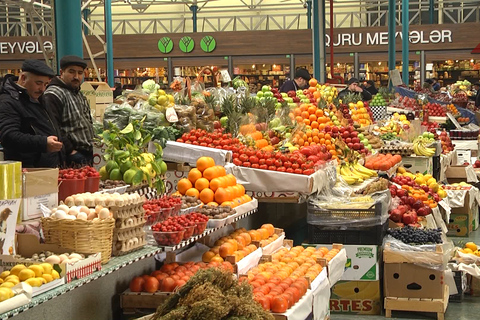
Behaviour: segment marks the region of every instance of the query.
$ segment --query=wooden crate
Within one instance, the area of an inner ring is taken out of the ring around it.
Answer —
[[[386,311],[386,318],[392,318],[392,311],[405,311],[426,312],[437,313],[437,320],[444,320],[446,310],[448,305],[449,297],[449,292],[448,286],[445,286],[444,292],[443,299],[409,298],[385,297],[384,302],[384,307]]]
[[[160,305],[168,298],[171,293],[154,293],[138,292],[138,293],[127,290],[120,297],[120,304],[122,309],[124,313],[134,313],[136,309],[156,309]]]

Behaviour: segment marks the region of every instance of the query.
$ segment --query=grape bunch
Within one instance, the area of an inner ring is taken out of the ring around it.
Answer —
[[[441,234],[441,228],[433,229],[420,229],[410,226],[405,226],[404,228],[396,229],[389,229],[387,233],[396,239],[408,244],[429,244],[433,243],[437,244],[442,243]]]

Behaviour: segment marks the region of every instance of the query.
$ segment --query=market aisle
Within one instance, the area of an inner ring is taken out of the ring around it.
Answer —
[[[456,302],[450,302],[445,315],[445,320],[467,320],[478,319],[480,314],[480,297],[473,297],[469,295],[465,295],[464,301],[460,303]],[[419,319],[436,319],[436,315],[433,313],[418,313],[394,311],[392,319],[410,319],[414,320]],[[353,318],[356,320],[371,320],[388,319],[383,315],[379,315],[375,316],[367,315],[362,316],[358,315],[353,315],[331,314],[331,320],[352,320]],[[451,237],[455,244],[463,247],[463,244],[469,241],[472,241],[476,243],[480,243],[480,229],[476,229],[469,237]]]

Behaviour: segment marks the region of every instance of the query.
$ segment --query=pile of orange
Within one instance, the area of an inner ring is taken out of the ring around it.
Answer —
[[[224,167],[215,165],[214,159],[210,157],[200,157],[196,163],[197,167],[190,170],[187,177],[178,181],[177,188],[178,192],[182,195],[192,196],[198,198],[205,204],[216,206],[218,205],[235,207],[252,200],[245,192],[243,185],[237,183],[235,176],[231,174],[227,175]]]
[[[428,206],[433,209],[437,207],[438,205],[436,201],[429,196],[429,194],[422,189],[420,188],[415,188],[411,186],[406,185],[402,185],[401,188],[407,191],[409,196],[412,196],[415,200],[419,200],[423,202],[423,204]]]
[[[330,133],[318,130],[319,129],[308,130],[304,132],[300,130],[293,135],[292,142],[294,146],[299,148],[303,146],[318,145],[325,145],[327,150],[332,154],[332,159],[337,159],[337,153],[335,149],[335,145]]]
[[[242,228],[236,230],[227,236],[221,238],[216,241],[211,249],[203,254],[202,261],[207,263],[213,261],[222,263],[227,256],[234,256],[237,263],[239,261],[249,254],[257,249],[257,246],[252,241],[268,241],[272,242],[279,237],[274,231],[274,226],[271,224],[263,224],[260,229],[247,231],[246,229]]]
[[[260,303],[266,310],[270,310],[274,312],[284,312],[295,304],[305,293],[308,287],[308,282],[306,278],[312,280],[316,278],[324,268],[316,262],[318,258],[324,258],[330,261],[340,250],[336,249],[329,250],[324,247],[317,249],[312,247],[304,248],[301,245],[290,249],[282,248],[272,255],[272,262],[263,263],[251,269],[247,274],[247,281],[254,287],[254,299]]]
[[[349,103],[349,107],[351,116],[351,118],[354,122],[355,123],[360,124],[361,128],[369,125],[373,122],[369,114],[362,101],[358,101],[357,103]]]
[[[328,114],[321,109],[317,108],[314,104],[302,104],[293,110],[293,114],[298,124],[302,123],[306,125],[308,129],[318,129],[321,131],[328,125],[333,127],[333,123],[330,118]]]
[[[455,116],[460,114],[458,110],[455,106],[454,104],[448,104],[446,107],[448,112],[452,113],[451,114]]]
[[[374,170],[387,171],[398,163],[402,161],[402,157],[399,155],[393,155],[389,153],[385,154],[378,154],[366,160],[365,165],[366,168]]]

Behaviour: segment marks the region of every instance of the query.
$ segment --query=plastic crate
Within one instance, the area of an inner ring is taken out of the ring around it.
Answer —
[[[339,220],[337,222],[346,222],[343,220],[349,220],[368,219],[376,217],[381,217],[382,213],[382,203],[378,202],[367,209],[328,209],[320,208],[309,203],[307,209],[307,223],[314,223],[316,222],[321,223],[325,221]]]
[[[385,236],[388,228],[388,221],[383,224],[364,227],[346,226],[345,225],[327,226],[308,223],[308,240],[310,244],[315,244],[338,243],[356,245],[382,245],[384,236]]]
[[[462,302],[464,299],[464,293],[466,285],[466,275],[464,272],[460,271],[451,271],[453,272],[455,284],[457,289],[458,293],[453,295],[450,295],[449,300],[451,302]]]

